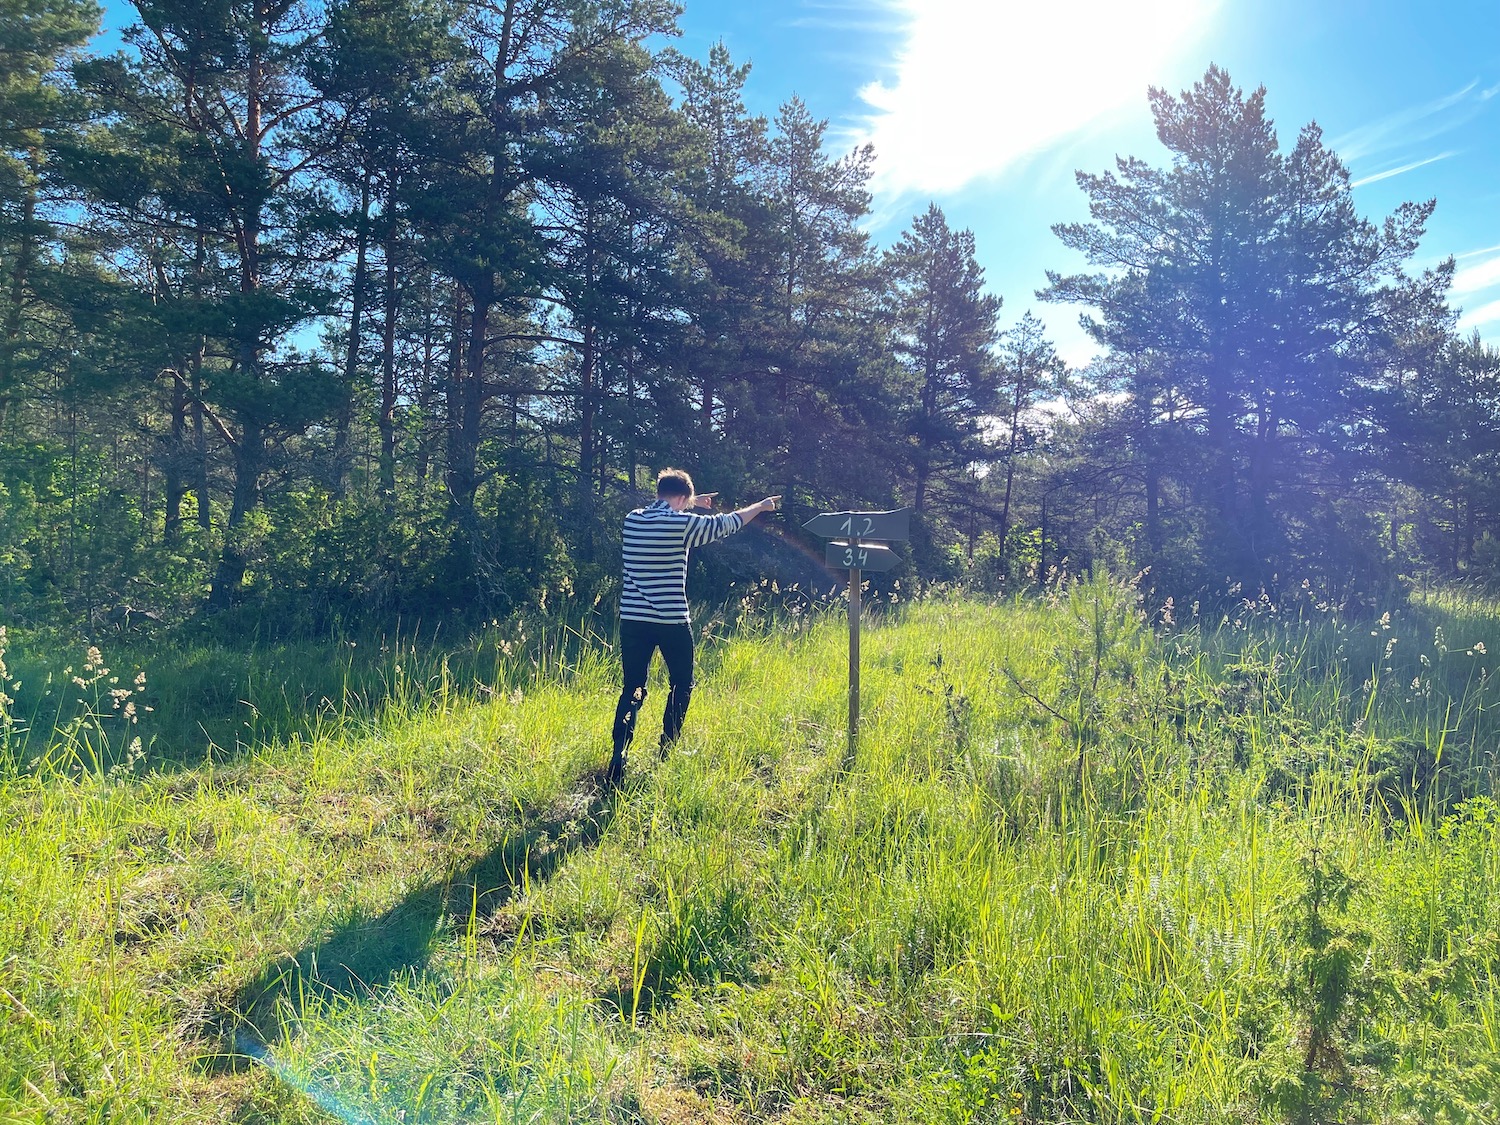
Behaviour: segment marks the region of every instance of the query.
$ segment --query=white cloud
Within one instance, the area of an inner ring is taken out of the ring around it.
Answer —
[[[1476,91],[1477,82],[1470,82],[1459,90],[1434,100],[1401,110],[1344,134],[1331,142],[1331,146],[1347,164],[1385,150],[1429,140],[1470,120],[1480,109],[1479,101],[1469,96]]]
[[[799,29],[813,29],[860,34],[871,33],[894,35],[900,33],[899,14],[891,9],[871,6],[870,0],[801,0],[800,9],[814,14],[799,16],[787,21],[787,26]]]
[[[1494,299],[1496,289],[1500,284],[1500,254],[1495,253],[1500,247],[1490,247],[1458,255],[1459,259],[1481,259],[1456,271],[1450,290],[1456,298],[1481,302],[1477,306],[1462,312],[1458,321],[1459,329],[1465,331],[1500,323],[1500,299]]]
[[[1048,337],[1058,355],[1070,368],[1080,369],[1105,352],[1078,322],[1076,310],[1069,309],[1060,317],[1042,317],[1046,325]]]
[[[1493,300],[1471,311],[1464,312],[1459,319],[1457,327],[1461,330],[1467,330],[1500,322],[1500,300]]]
[[[1456,270],[1451,288],[1455,294],[1477,293],[1500,284],[1500,255],[1479,263]]]
[[[1352,180],[1351,187],[1358,187],[1397,176],[1416,169],[1448,158],[1456,155],[1456,151],[1451,150],[1435,156],[1409,162],[1393,168]]]
[[[996,176],[1100,118],[1129,105],[1143,111],[1147,87],[1166,83],[1174,61],[1205,29],[1218,0],[1062,0],[1049,4],[1008,0],[884,0],[906,16],[905,42],[895,56],[892,79],[869,83],[859,94],[871,110],[856,140],[874,145],[877,159],[872,187],[878,194],[949,193],[981,178]]]

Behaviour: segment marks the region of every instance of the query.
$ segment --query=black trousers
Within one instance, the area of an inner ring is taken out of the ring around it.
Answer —
[[[637,718],[646,699],[649,668],[654,653],[659,648],[666,664],[669,680],[669,691],[664,715],[661,748],[666,749],[679,737],[691,697],[693,685],[694,641],[690,624],[669,624],[624,620],[620,624],[620,646],[623,675],[623,687],[617,706],[613,730],[613,754],[611,773],[623,773],[625,756],[633,736]]]

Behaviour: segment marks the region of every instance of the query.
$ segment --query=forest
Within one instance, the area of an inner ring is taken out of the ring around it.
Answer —
[[[619,524],[667,464],[685,467],[729,499],[785,495],[776,527],[701,563],[694,589],[709,598],[759,578],[827,583],[800,525],[823,509],[911,507],[914,538],[888,581],[1014,592],[1064,570],[1139,573],[1159,605],[1263,593],[1373,606],[1422,583],[1500,581],[1500,350],[1456,330],[1451,264],[1414,266],[1432,200],[1371,218],[1357,211],[1347,170],[1311,122],[1283,141],[1264,102],[1214,65],[1188,91],[1148,91],[1161,151],[1076,174],[1091,219],[1055,228],[1059,261],[1087,261],[1034,295],[989,292],[972,237],[931,204],[885,249],[869,236],[871,149],[832,153],[816,108],[789,97],[770,121],[746,109],[749,69],[720,45],[698,60],[672,48],[676,7],[662,0],[140,0],[122,52],[94,50],[101,13],[87,0],[5,0],[0,80],[0,601],[11,624],[99,631],[206,620],[280,633],[450,620],[479,622],[541,605],[609,605],[617,585]],[[1066,366],[1031,309],[1038,300],[1072,307],[1101,349],[1086,368]]]

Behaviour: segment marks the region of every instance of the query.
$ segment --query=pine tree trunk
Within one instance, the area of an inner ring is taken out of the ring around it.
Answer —
[[[26,290],[35,250],[36,179],[31,169],[38,162],[35,149],[28,151],[28,167],[26,171],[18,245],[11,277],[11,293],[4,326],[4,336],[0,343],[0,428],[4,427],[17,383],[17,357],[20,346]]]
[[[371,173],[367,166],[362,175],[360,207],[356,233],[356,257],[352,288],[350,322],[345,364],[345,388],[347,397],[341,405],[337,419],[332,453],[331,486],[335,498],[342,499],[345,494],[349,465],[350,430],[352,426],[356,384],[358,379],[360,346],[368,268],[369,215],[371,200]]]
[[[205,428],[205,409],[203,404],[202,367],[203,350],[201,346],[193,359],[191,373],[191,404],[195,459],[197,474],[197,509],[199,527],[206,532],[211,530],[212,523],[209,460]]]
[[[1011,523],[1010,517],[1015,471],[1015,462],[1019,447],[1017,432],[1023,392],[1022,387],[1024,369],[1018,366],[1016,390],[1013,400],[1009,431],[1009,439],[1006,460],[1006,481],[999,524],[1001,571],[1007,574],[1008,550],[1008,534]]]
[[[395,345],[399,298],[397,282],[397,223],[395,215],[397,176],[393,169],[389,177],[389,191],[385,209],[384,272],[384,314],[381,345],[381,387],[378,423],[380,438],[379,485],[385,511],[389,514],[393,508],[395,497],[395,417],[396,395]]]
[[[223,609],[232,603],[241,591],[249,562],[237,533],[246,515],[259,505],[261,474],[264,470],[266,448],[264,427],[252,408],[242,419],[241,435],[234,448],[234,482],[224,547],[210,590],[209,606]],[[245,96],[246,115],[243,141],[246,163],[255,168],[261,164],[263,61],[259,36],[251,33]],[[253,198],[246,203],[237,237],[240,262],[240,294],[251,305],[260,287],[260,241],[263,221],[262,204]],[[242,329],[235,359],[240,372],[254,385],[261,381],[261,344],[256,328]],[[264,28],[267,21],[266,0],[255,0],[254,28]]]
[[[163,466],[164,501],[163,540],[167,546],[175,545],[180,539],[182,502],[188,490],[183,472],[186,450],[186,436],[189,406],[185,380],[178,374],[174,373],[171,392],[168,451]]]

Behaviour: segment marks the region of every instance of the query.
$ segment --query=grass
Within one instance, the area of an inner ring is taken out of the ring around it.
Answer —
[[[846,625],[836,616],[803,615],[709,634],[684,742],[657,764],[651,703],[624,790],[600,790],[617,671],[585,625],[503,645],[494,633],[456,655],[393,645],[369,661],[299,650],[234,658],[257,664],[266,734],[207,742],[180,719],[207,666],[146,661],[141,754],[110,755],[130,740],[106,692],[47,724],[34,722],[0,783],[0,1119],[86,1121],[1125,1122],[1500,1121],[1500,812],[1494,794],[1493,606],[1431,598],[1384,619],[1254,603],[1207,622],[1183,606],[1146,622],[1130,589],[1100,579],[1023,603],[934,600],[901,607],[865,631],[860,752],[845,755]]]

